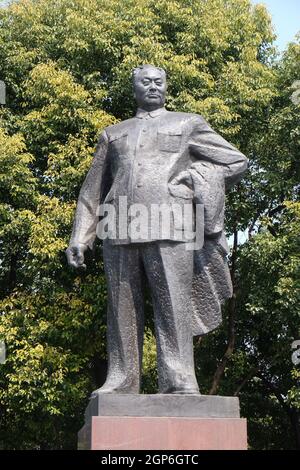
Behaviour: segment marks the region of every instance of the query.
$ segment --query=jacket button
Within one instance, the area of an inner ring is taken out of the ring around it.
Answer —
[[[138,166],[142,166],[142,163],[140,162],[138,162]]]
[[[142,185],[143,184],[139,183],[137,185],[138,188],[142,187]]]

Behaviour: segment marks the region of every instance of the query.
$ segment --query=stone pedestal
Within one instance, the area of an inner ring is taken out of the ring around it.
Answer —
[[[198,395],[125,395],[101,394],[91,399],[85,414],[85,424],[79,433],[78,449],[105,450],[247,450],[247,441],[246,420],[240,418],[239,409],[239,401],[237,397],[204,396]]]

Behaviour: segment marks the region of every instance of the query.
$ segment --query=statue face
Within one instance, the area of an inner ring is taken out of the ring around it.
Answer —
[[[141,69],[137,74],[134,81],[134,96],[136,100],[139,107],[148,110],[153,110],[164,106],[167,88],[166,79],[165,75],[159,70],[154,67],[148,67],[144,69]]]

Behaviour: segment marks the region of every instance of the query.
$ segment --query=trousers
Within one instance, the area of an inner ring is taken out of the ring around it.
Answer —
[[[144,291],[145,281],[149,284],[153,305],[157,352],[158,384],[160,393],[199,393],[194,367],[192,324],[191,317],[191,293],[193,269],[193,252],[185,249],[185,242],[159,241],[140,243],[133,243],[126,245],[113,245],[108,239],[103,242],[103,259],[108,288],[107,332],[108,370],[106,382],[98,391],[105,393],[140,393],[144,327]]]

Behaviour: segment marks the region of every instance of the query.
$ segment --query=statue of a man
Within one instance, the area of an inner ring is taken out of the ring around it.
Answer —
[[[114,210],[114,222],[117,228],[108,234],[103,242],[103,256],[108,288],[107,338],[108,348],[108,373],[106,382],[96,393],[140,393],[144,324],[144,301],[143,296],[145,281],[149,285],[152,297],[156,333],[159,393],[198,394],[199,390],[194,370],[193,347],[193,335],[203,335],[217,327],[221,320],[221,303],[233,294],[226,258],[228,250],[223,229],[225,187],[239,181],[247,167],[247,158],[214,131],[200,115],[167,111],[164,106],[167,87],[165,70],[151,65],[143,65],[133,70],[134,94],[138,107],[135,117],[108,127],[101,134],[91,167],[80,191],[72,234],[67,254],[69,264],[75,268],[84,267],[84,253],[95,241],[101,205],[110,205]],[[166,220],[153,215],[152,208],[158,205],[169,208],[175,206],[180,209],[191,208],[193,233],[196,224],[203,236],[192,250],[189,237],[183,237],[183,228],[178,228],[174,212],[170,220],[170,230],[168,236],[160,229]],[[120,207],[126,199],[127,208],[138,206],[150,214],[151,231],[142,227],[143,237],[134,237],[130,231],[124,235],[124,220],[129,224]],[[196,214],[196,205],[203,209]]]

